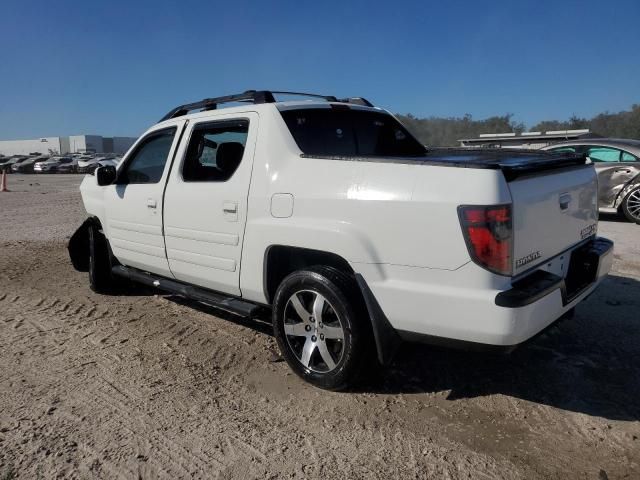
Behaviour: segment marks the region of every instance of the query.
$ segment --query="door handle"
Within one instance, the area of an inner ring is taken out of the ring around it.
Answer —
[[[619,169],[614,170],[618,173],[631,173],[631,170],[629,169],[622,168],[620,169]]]
[[[157,206],[157,202],[155,199],[149,198],[147,200],[147,207],[155,209]]]
[[[238,208],[238,204],[235,202],[224,202],[223,205],[223,212],[226,213],[237,213]]]

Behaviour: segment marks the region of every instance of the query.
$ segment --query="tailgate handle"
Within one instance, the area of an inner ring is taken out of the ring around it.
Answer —
[[[561,210],[566,210],[571,202],[572,198],[570,194],[569,193],[565,193],[565,194],[560,195],[559,202]]]

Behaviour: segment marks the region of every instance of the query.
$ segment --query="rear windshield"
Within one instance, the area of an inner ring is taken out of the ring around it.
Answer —
[[[282,116],[299,148],[304,154],[318,156],[364,156],[404,157],[423,156],[427,150],[392,116],[385,113],[352,109],[345,110],[316,108],[314,109],[297,109],[281,111]]]

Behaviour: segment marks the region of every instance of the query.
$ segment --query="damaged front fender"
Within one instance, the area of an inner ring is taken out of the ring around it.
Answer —
[[[618,194],[615,201],[614,206],[615,208],[619,208],[626,197],[630,192],[636,188],[640,187],[640,175],[638,175],[624,186],[624,187]]]
[[[67,246],[71,262],[73,266],[77,271],[86,272],[89,270],[89,227],[97,221],[92,218],[87,218],[70,238]]]

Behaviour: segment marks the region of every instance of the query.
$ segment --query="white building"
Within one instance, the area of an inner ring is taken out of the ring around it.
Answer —
[[[10,140],[0,141],[0,154],[7,156],[10,155],[27,155],[31,153],[50,154],[87,153],[111,153],[122,154],[126,152],[136,140],[136,137],[104,137],[97,135],[73,135],[75,136],[49,137],[44,137],[35,139],[21,140]]]
[[[105,153],[103,137],[95,135],[75,135],[69,137],[69,153]],[[67,153],[66,151],[61,153]]]
[[[59,153],[63,148],[60,139],[62,137],[45,137],[41,138],[28,140],[16,140],[0,141],[0,154],[7,155],[27,155],[31,153],[47,154],[57,152]]]

